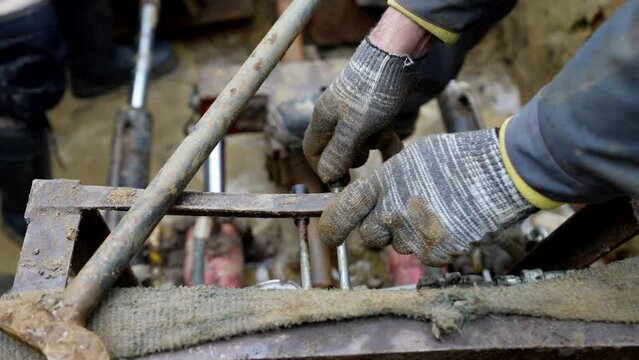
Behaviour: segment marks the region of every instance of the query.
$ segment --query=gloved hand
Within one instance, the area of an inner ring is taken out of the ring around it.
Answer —
[[[455,257],[468,252],[472,243],[488,239],[501,230],[521,220],[538,209],[523,198],[513,184],[501,159],[496,129],[490,129],[471,132],[439,135],[422,138],[410,145],[379,168],[372,176],[358,180],[346,188],[325,210],[319,222],[320,235],[328,245],[337,246],[344,240],[352,229],[359,225],[359,234],[367,246],[378,248],[391,244],[399,254],[415,254],[425,265],[442,266],[453,261]]]
[[[362,166],[368,156],[369,149],[379,149],[391,155],[403,148],[397,136],[390,127],[392,121],[400,109],[417,79],[418,61],[405,56],[391,55],[373,46],[368,40],[364,40],[357,49],[349,64],[336,80],[322,95],[315,106],[312,120],[305,134],[303,145],[304,153],[311,166],[325,183],[331,183],[339,180],[348,174],[348,168]]]

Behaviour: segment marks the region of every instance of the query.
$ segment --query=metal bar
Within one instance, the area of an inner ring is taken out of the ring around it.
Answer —
[[[204,284],[204,267],[205,247],[206,241],[210,236],[213,225],[213,220],[211,217],[203,216],[197,218],[193,232],[193,242],[192,285],[195,286]]]
[[[309,222],[309,218],[295,218],[295,223],[298,229],[298,233],[300,254],[300,274],[302,286],[303,289],[312,289],[311,269],[308,242],[308,233],[307,229]],[[293,194],[307,194],[309,190],[307,186],[303,184],[295,184],[290,191]]]
[[[311,269],[312,287],[321,288],[329,288],[333,287],[332,268],[332,252],[330,248],[323,243],[320,237],[317,218],[310,218],[307,227],[307,235]],[[285,160],[280,161],[280,165],[286,167],[287,171],[291,174],[293,183],[298,183],[307,185],[310,193],[321,193],[323,190],[323,185],[317,174],[313,171],[302,153],[289,153],[284,156],[287,160],[289,165],[283,162]]]
[[[299,242],[300,252],[300,272],[302,287],[304,289],[312,289],[312,284],[310,262],[310,258],[309,254],[308,245],[307,231],[308,219],[298,219],[295,220],[298,227]]]
[[[193,236],[192,285],[195,286],[204,284],[205,250],[206,240],[210,237],[213,226],[213,221],[212,217],[202,216],[196,219]],[[224,140],[221,140],[213,150],[204,164],[203,167],[205,178],[205,182],[204,191],[209,192],[223,193],[224,189]]]
[[[183,215],[199,215],[233,217],[291,218],[296,217],[319,217],[324,209],[336,196],[330,193],[319,193],[298,195],[292,194],[245,194],[184,192],[168,210],[168,214]],[[27,210],[52,209],[64,212],[79,209],[117,210],[124,211],[132,207],[143,195],[146,190],[129,188],[119,188],[100,186],[84,186],[73,180],[34,180]]]
[[[341,290],[350,290],[351,288],[349,268],[348,250],[347,241],[348,240],[344,239],[343,243],[337,247],[337,257],[340,286]],[[338,193],[342,191],[345,187],[340,183],[334,183],[329,186],[332,193]]]
[[[531,317],[491,315],[465,323],[462,331],[446,335],[440,341],[431,334],[430,326],[420,320],[387,317],[309,324],[257,334],[246,335],[200,345],[181,350],[150,355],[138,359],[158,360],[248,359],[280,358],[295,359],[357,359],[362,358],[385,359],[428,359],[441,360],[466,359],[481,360],[504,359],[634,359],[639,349],[638,325],[581,322],[577,321],[563,321]]]
[[[292,42],[309,20],[320,1],[316,0],[295,0],[281,16],[195,127],[175,151],[149,185],[140,198],[127,213],[87,264],[69,284],[63,295],[63,302],[68,308],[67,318],[82,323],[103,297],[105,292],[112,287],[126,265],[140,249],[144,241],[178,197],[214,148],[224,135],[231,124],[276,65]]]
[[[135,68],[131,88],[131,96],[129,104],[120,109],[116,115],[112,146],[109,179],[109,185],[143,188],[147,186],[149,177],[152,121],[152,115],[145,109],[149,78],[152,65],[152,50],[160,5],[160,0],[146,0],[141,2],[140,13],[140,26]],[[107,212],[106,219],[108,226],[112,229],[117,225],[123,215],[116,212]]]
[[[148,184],[151,153],[152,131],[152,115],[143,109],[137,109],[126,106],[116,114],[109,181],[109,185],[114,186],[143,188]],[[106,217],[108,226],[113,229],[121,219],[122,214],[114,212],[108,212]]]
[[[30,222],[25,238],[11,292],[20,292],[42,290],[64,290],[70,275],[80,270],[89,258],[109,234],[109,230],[98,210],[88,210],[76,209],[64,210],[40,208],[35,211],[27,211]],[[138,283],[128,267],[118,282],[118,286],[134,286]]]
[[[634,213],[630,197],[621,197],[597,204],[589,204],[574,214],[539,244],[507,273],[517,274],[523,270],[538,268],[545,271],[555,270],[584,268],[616,248],[639,234],[639,225]]]
[[[220,193],[225,191],[225,179],[224,150],[224,140],[221,140],[213,150],[204,164],[205,178],[205,187],[204,191]]]
[[[133,83],[132,87],[130,103],[133,108],[141,109],[145,107],[148,84],[152,65],[152,50],[155,30],[159,13],[159,1],[144,1],[141,6],[140,15],[140,30],[138,42],[138,49],[136,57],[136,64]]]
[[[26,216],[29,220],[29,224],[21,251],[12,291],[16,292],[41,290],[64,289],[67,283],[71,261],[71,255],[76,244],[81,217],[81,210],[72,210],[68,211],[27,211]]]

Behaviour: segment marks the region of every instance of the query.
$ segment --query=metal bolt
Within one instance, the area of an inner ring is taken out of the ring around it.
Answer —
[[[40,249],[39,248],[35,248],[32,252],[33,255],[38,255],[40,253]]]
[[[533,283],[538,281],[544,279],[544,272],[540,269],[533,269],[531,270],[522,270],[521,273],[520,277],[521,277],[523,283]]]
[[[500,286],[509,286],[521,284],[521,280],[519,277],[512,275],[508,275],[504,276],[501,276],[497,278],[497,285]]]

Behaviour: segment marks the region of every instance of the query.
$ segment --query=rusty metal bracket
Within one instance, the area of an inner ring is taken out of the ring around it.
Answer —
[[[575,213],[558,228],[541,242],[508,272],[512,274],[516,274],[525,269],[539,268],[545,270],[579,269],[586,267],[639,234],[639,224],[634,212],[630,197],[620,197],[601,203],[587,205]]]
[[[18,292],[45,289],[64,289],[71,273],[77,273],[109,233],[98,210],[127,210],[134,204],[144,191],[140,189],[82,185],[76,180],[34,180],[26,214],[29,223],[12,291]],[[240,217],[315,217],[320,215],[323,209],[334,197],[332,193],[310,194],[241,194],[184,192],[169,210],[168,214]],[[120,285],[132,285],[132,278],[127,276]]]

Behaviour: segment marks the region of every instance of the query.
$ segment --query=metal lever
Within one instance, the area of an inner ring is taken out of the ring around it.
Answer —
[[[311,289],[312,285],[310,261],[310,257],[308,247],[307,227],[309,222],[309,218],[297,217],[294,220],[298,229],[300,253],[300,271],[302,287],[304,290]],[[295,184],[291,189],[290,194],[307,194],[309,190],[307,186],[303,184]]]
[[[340,283],[340,288],[343,290],[351,290],[349,267],[348,253],[348,249],[346,239],[344,241],[341,245],[337,247],[337,255],[338,267]],[[335,193],[339,193],[343,190],[345,186],[342,182],[338,181],[329,185],[329,191]]]

